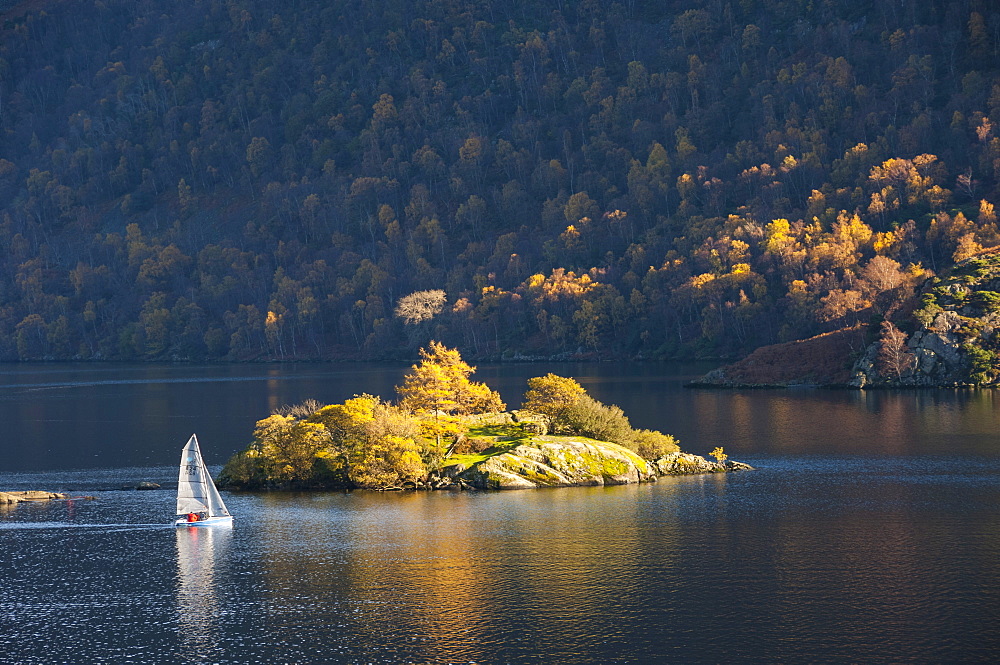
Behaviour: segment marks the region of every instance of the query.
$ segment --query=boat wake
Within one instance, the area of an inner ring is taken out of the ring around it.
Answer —
[[[98,529],[114,531],[148,530],[155,529],[174,528],[172,524],[154,523],[138,523],[134,524],[118,523],[89,523],[85,524],[69,522],[0,522],[0,531],[17,530],[62,529]]]

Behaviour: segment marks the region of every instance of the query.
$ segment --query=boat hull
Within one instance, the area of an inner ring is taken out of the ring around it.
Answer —
[[[188,522],[186,518],[177,519],[174,523],[174,527],[199,527],[222,526],[232,526],[233,522],[232,516],[218,516],[192,522]]]

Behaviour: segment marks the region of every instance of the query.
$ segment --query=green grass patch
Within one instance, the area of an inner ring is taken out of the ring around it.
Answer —
[[[469,468],[487,459],[497,453],[490,453],[485,452],[477,454],[466,454],[454,455],[444,460],[441,468],[461,464]]]
[[[504,453],[529,440],[531,436],[527,434],[517,425],[485,425],[469,428],[468,436],[483,439],[493,439],[490,447],[478,453],[464,454],[453,454],[442,462],[441,468],[462,464],[469,468],[493,456]]]
[[[491,425],[487,424],[485,425],[474,425],[469,428],[467,435],[471,437],[501,437],[524,438],[529,436],[520,424],[513,424]]]

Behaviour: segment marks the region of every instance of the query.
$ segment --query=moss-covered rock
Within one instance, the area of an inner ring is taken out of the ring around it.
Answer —
[[[628,449],[615,444],[577,437],[537,436],[504,453],[492,456],[462,474],[463,478],[475,486],[483,488],[498,489],[555,486],[614,485],[649,481],[655,475],[647,462]]]
[[[472,486],[483,489],[517,489],[543,487],[617,485],[655,481],[656,476],[719,472],[751,468],[738,462],[715,463],[698,456],[682,453],[672,453],[652,462],[646,461],[630,450],[616,444],[579,437],[549,436],[537,436],[508,451],[490,457],[457,475]]]

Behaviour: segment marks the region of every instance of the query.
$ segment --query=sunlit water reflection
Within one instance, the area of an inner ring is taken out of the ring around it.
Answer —
[[[479,374],[514,405],[527,377],[553,371],[578,377],[597,398],[623,406],[635,425],[673,431],[689,449],[703,454],[717,444],[759,470],[723,476],[667,478],[653,485],[492,493],[401,493],[225,494],[236,521],[231,530],[172,528],[177,454],[189,434],[197,430],[213,466],[244,445],[253,421],[276,405],[313,397],[332,402],[361,390],[385,394],[401,377],[400,368],[370,367],[353,376],[345,367],[128,367],[123,370],[18,366],[0,374],[0,415],[11,454],[0,457],[0,488],[68,491],[75,500],[0,507],[0,663],[465,663],[994,662],[1000,634],[1000,406],[993,392],[700,391],[681,388],[689,374],[610,365],[480,367]],[[121,490],[140,481],[159,482],[161,491]]]
[[[223,653],[219,618],[223,609],[218,590],[225,585],[216,577],[216,567],[225,563],[232,532],[232,525],[220,525],[212,528],[183,527],[175,528],[177,555],[177,604],[179,636],[181,654],[186,662],[207,662],[219,660]]]
[[[419,662],[729,662],[740,660],[791,662],[989,662],[995,652],[1000,601],[1000,475],[992,463],[973,459],[760,458],[758,471],[735,475],[670,478],[649,486],[490,493],[235,494],[225,497],[237,520],[232,530],[171,528],[172,492],[108,492],[95,500],[23,505],[0,516],[0,546],[9,555],[0,565],[1,662],[216,662],[220,663]]]

